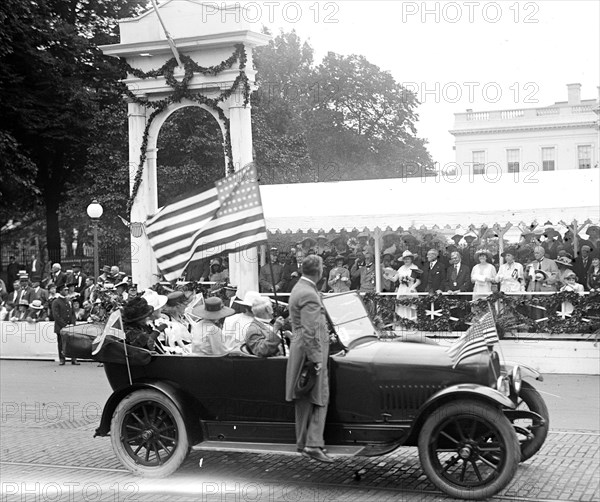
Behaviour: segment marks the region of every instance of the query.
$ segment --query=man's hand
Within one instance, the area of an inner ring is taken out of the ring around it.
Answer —
[[[321,369],[322,365],[321,363],[316,363],[315,366],[315,371],[317,375],[319,374]]]
[[[285,322],[284,318],[280,316],[275,319],[273,326],[276,333],[281,329]]]

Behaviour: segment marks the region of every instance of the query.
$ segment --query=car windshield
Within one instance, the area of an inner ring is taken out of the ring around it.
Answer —
[[[369,317],[366,309],[359,295],[355,292],[348,292],[324,297],[323,301],[333,325],[341,343],[348,348],[358,340],[367,337],[377,337],[377,330],[373,325]]]

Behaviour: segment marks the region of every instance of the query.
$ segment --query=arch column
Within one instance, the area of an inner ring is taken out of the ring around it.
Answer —
[[[156,157],[156,148],[148,148],[141,183],[137,194],[132,205],[130,217],[130,222],[145,222],[148,216],[157,211]],[[133,282],[137,284],[140,290],[147,288],[158,281],[157,275],[158,271],[157,263],[145,232],[139,237],[131,236],[131,255],[132,277]],[[129,157],[130,189],[131,193],[139,161],[143,136],[147,121],[146,108],[131,101],[128,105]]]
[[[242,92],[235,92],[227,102],[229,113],[232,162],[236,171],[253,161],[251,115],[251,104],[244,106]],[[258,264],[258,257],[257,248],[255,247],[236,253],[230,253],[229,262],[230,282],[238,287],[237,297],[243,297],[246,291],[252,290],[259,291]]]

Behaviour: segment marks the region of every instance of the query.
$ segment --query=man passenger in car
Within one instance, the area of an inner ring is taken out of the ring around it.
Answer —
[[[222,330],[223,322],[224,318],[234,314],[234,310],[228,307],[224,306],[222,300],[217,297],[210,297],[205,300],[204,304],[196,309],[194,313],[201,317],[200,321],[192,325],[192,353],[196,354],[211,355],[224,355],[235,349],[236,344],[234,340],[228,336],[226,337]]]
[[[266,357],[282,355],[282,345],[283,341],[279,334],[279,331],[284,323],[283,317],[279,316],[271,326],[271,322],[273,317],[273,308],[270,299],[265,297],[259,297],[254,300],[252,306],[252,311],[254,318],[247,328],[245,341],[249,352],[254,355],[261,357]]]
[[[248,327],[254,320],[254,316],[252,312],[252,304],[257,299],[262,298],[259,292],[255,291],[247,291],[243,299],[238,299],[234,302],[243,310],[241,312],[225,318],[222,330],[225,337],[231,339],[235,340],[237,346],[239,347],[246,342],[246,335]],[[231,307],[235,310],[235,307]]]

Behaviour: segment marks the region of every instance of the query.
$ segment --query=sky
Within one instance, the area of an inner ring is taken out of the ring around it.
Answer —
[[[270,27],[274,32],[294,30],[315,49],[315,63],[330,51],[345,55],[360,54],[394,76],[396,80],[415,92],[421,103],[417,111],[420,119],[417,125],[418,136],[429,140],[428,149],[440,167],[454,160],[454,138],[448,131],[453,128],[455,114],[471,109],[477,111],[546,106],[567,99],[567,83],[582,83],[582,99],[597,99],[600,80],[600,2],[594,0],[488,1],[349,1],[241,2],[247,6],[250,19]]]

